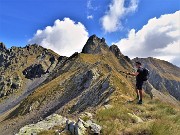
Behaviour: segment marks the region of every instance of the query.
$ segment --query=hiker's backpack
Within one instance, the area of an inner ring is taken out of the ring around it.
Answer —
[[[142,75],[143,81],[147,81],[149,78],[149,70],[147,68],[143,68]]]

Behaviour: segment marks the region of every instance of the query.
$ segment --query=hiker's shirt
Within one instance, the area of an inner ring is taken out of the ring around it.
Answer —
[[[137,69],[138,74],[139,73],[136,77],[136,82],[143,82],[143,68],[141,67]]]

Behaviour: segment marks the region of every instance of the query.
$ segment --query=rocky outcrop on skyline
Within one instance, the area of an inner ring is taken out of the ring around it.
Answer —
[[[82,53],[92,54],[96,54],[105,53],[108,49],[109,48],[107,44],[106,43],[104,38],[101,39],[96,36],[97,35],[94,35],[90,36],[83,48],[82,51]]]

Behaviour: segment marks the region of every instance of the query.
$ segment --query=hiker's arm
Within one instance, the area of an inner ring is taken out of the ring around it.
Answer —
[[[136,76],[140,73],[138,72],[134,72],[136,73],[126,73],[129,75]]]

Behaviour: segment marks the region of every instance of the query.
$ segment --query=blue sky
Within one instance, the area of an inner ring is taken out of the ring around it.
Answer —
[[[158,19],[163,15],[172,14],[180,10],[180,4],[179,0],[0,0],[0,42],[4,42],[8,48],[12,46],[24,46],[32,41],[42,43],[37,36],[37,30],[45,30],[47,26],[53,27],[56,20],[63,21],[65,17],[73,21],[75,27],[79,21],[85,28],[79,27],[82,31],[83,28],[88,33],[84,33],[81,31],[79,35],[85,35],[88,36],[95,34],[100,37],[104,37],[109,45],[112,43],[117,43],[121,50],[121,39],[126,39],[133,28],[135,31],[135,37],[137,32],[143,29],[143,26],[147,25],[149,20],[155,17]],[[115,22],[115,26],[110,26],[109,22],[103,24],[103,17],[110,18],[110,22]],[[65,30],[58,32],[59,36],[64,37],[64,33],[67,31]],[[52,46],[50,42],[49,44],[45,45],[45,47]],[[119,11],[123,8],[126,11]],[[128,51],[123,51],[128,55]],[[48,33],[50,32],[45,32],[43,36]],[[60,23],[57,27],[61,24],[62,26],[65,25]],[[134,6],[130,4],[134,2]],[[45,36],[49,38],[49,34]],[[161,57],[157,57],[164,59],[162,55]],[[162,49],[166,48],[163,45]],[[120,4],[124,4],[121,7]],[[78,31],[77,33],[74,35],[78,35]],[[142,55],[141,57],[147,57]],[[157,56],[153,54],[152,56]],[[88,19],[87,17],[91,17]],[[81,36],[78,38],[82,38]],[[52,49],[54,48],[48,47]]]

